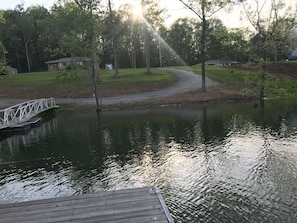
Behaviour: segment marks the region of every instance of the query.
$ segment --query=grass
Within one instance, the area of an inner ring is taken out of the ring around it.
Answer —
[[[0,80],[0,91],[1,95],[6,95],[6,97],[10,97],[16,93],[23,95],[28,92],[28,97],[36,95],[50,95],[55,92],[56,96],[65,97],[79,96],[82,93],[89,96],[92,91],[92,84],[86,70],[80,70],[75,72],[39,72],[2,76]],[[155,83],[173,83],[179,80],[171,71],[159,69],[151,69],[152,75],[146,75],[144,67],[137,69],[120,69],[120,78],[114,78],[114,70],[100,70],[100,81],[98,81],[100,88],[122,90],[123,92],[128,88],[132,88],[141,84],[147,84],[148,88]],[[242,91],[242,95],[258,97],[261,81],[261,72],[258,71],[238,69],[229,67],[228,68],[217,66],[206,66],[206,73],[207,76],[221,83],[234,84],[243,84],[248,87]],[[289,80],[276,75],[265,73],[265,96],[269,98],[291,98],[297,96],[297,80]],[[201,73],[201,67],[197,66],[191,67],[176,67],[176,68],[193,71],[198,74]],[[9,91],[14,91],[9,95],[5,93]]]
[[[120,78],[117,79],[113,77],[114,73],[114,71],[103,71],[101,74],[102,83],[104,84],[117,83],[134,83],[153,82],[173,82],[178,81],[178,78],[171,72],[166,70],[158,69],[151,69],[152,73],[151,75],[146,75],[145,73],[146,69],[142,68],[138,68],[140,69],[121,69],[120,72]]]
[[[0,87],[33,86],[41,86],[54,84],[56,85],[68,83],[75,84],[76,82],[80,85],[92,85],[87,70],[79,70],[78,71],[68,72],[64,71],[64,72],[55,71],[51,72],[40,72],[24,73],[15,75],[11,75],[3,76],[0,82]],[[174,82],[178,80],[175,75],[171,72],[165,70],[157,69],[152,69],[152,75],[145,75],[145,69],[123,69],[119,71],[120,73],[120,78],[114,78],[114,71],[110,70],[104,70],[100,71],[99,75],[100,79],[98,82],[105,85],[117,83],[132,83],[165,82]]]
[[[0,76],[0,94],[2,98],[26,98],[49,97],[63,98],[74,97],[92,97],[93,93],[93,85],[87,70],[75,70],[77,71],[45,72],[41,72],[23,73],[15,75]],[[152,68],[150,76],[145,74],[146,69],[120,69],[120,78],[114,78],[114,70],[100,70],[98,85],[101,94],[108,96],[112,96],[116,93],[123,94],[127,92],[132,93],[142,91],[144,86],[147,91],[157,85],[161,85],[166,86],[179,80],[177,78],[172,72],[167,70],[157,69]]]
[[[15,75],[10,75],[2,76],[2,78],[0,81],[0,87],[14,87],[19,86],[38,85],[45,85],[52,84],[56,79],[57,73],[55,72],[37,72],[33,73],[23,73]]]
[[[250,89],[244,93],[257,97],[259,93],[261,82],[261,71],[243,70],[230,67],[210,66],[206,66],[206,76],[221,83],[243,83],[251,87]],[[265,96],[269,98],[289,98],[297,96],[297,80],[289,80],[273,74],[265,73]],[[193,71],[196,73],[201,73],[201,67],[196,66],[189,68],[184,68]]]

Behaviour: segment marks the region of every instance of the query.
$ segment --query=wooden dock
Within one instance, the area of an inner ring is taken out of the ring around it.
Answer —
[[[0,131],[7,132],[11,131],[10,132],[22,130],[28,128],[33,125],[37,123],[35,118],[35,120],[34,121],[34,117],[45,111],[51,110],[60,107],[56,105],[54,98],[40,98],[42,99],[37,99],[24,102],[7,108],[2,110],[0,110]]]
[[[68,197],[53,198],[49,199],[29,201],[17,203],[5,204],[0,204],[0,223],[15,223],[19,222],[34,223],[62,223],[66,222],[83,223],[148,223],[170,223],[174,222],[158,188],[154,187],[145,187],[139,188],[122,190],[90,194],[77,195]]]

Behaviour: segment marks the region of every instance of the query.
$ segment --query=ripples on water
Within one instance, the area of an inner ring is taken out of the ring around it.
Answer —
[[[85,193],[152,185],[159,187],[176,222],[297,222],[297,148],[296,113],[282,117],[278,112],[277,119],[271,119],[269,124],[250,115],[245,115],[233,108],[233,112],[220,109],[216,110],[196,109],[165,112],[142,112],[134,114],[106,115],[99,120],[91,114],[66,116],[61,115],[33,133],[7,138],[1,141],[1,168],[0,183],[1,189],[0,202],[4,203]]]

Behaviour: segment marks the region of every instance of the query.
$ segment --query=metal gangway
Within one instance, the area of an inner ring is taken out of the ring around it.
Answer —
[[[24,125],[37,115],[45,111],[56,108],[58,107],[55,102],[54,98],[44,98],[40,99],[37,99],[24,102],[7,108],[2,110],[0,110],[0,129],[11,128],[18,127]]]

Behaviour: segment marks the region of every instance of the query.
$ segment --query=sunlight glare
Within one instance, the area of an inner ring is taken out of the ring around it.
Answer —
[[[182,66],[188,66],[186,62],[173,50],[171,46],[168,45],[168,44],[158,33],[144,17],[144,21],[152,34],[153,34],[154,38],[158,40],[156,41],[159,41],[159,48],[162,45],[164,47],[171,53],[172,57],[176,59]]]
[[[134,5],[133,11],[133,15],[136,17],[141,17],[142,15],[142,7],[140,5],[136,5],[135,7]]]

